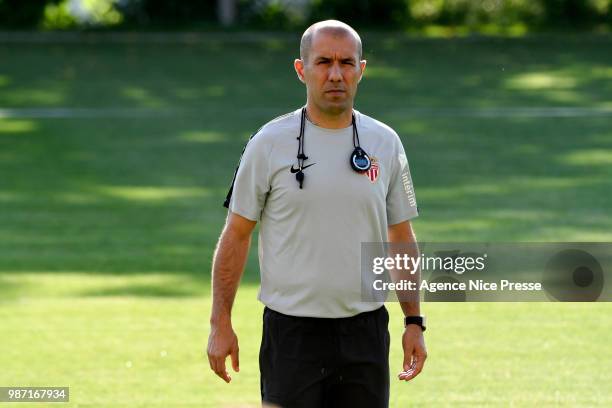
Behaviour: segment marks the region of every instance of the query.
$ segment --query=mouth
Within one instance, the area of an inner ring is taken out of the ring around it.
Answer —
[[[339,95],[346,93],[346,91],[339,89],[332,89],[334,90],[329,90],[325,92],[326,94]]]

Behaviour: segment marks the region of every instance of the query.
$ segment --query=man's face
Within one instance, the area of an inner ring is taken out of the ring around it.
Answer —
[[[296,60],[295,68],[300,78],[307,86],[308,99],[321,111],[330,114],[337,114],[352,108],[359,81],[365,68],[366,60],[359,61],[358,43],[351,35],[336,35],[324,32],[318,32],[313,37],[310,52],[306,61]]]

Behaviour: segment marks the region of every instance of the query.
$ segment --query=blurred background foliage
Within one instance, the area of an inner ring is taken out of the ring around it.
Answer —
[[[435,34],[473,32],[519,34],[529,31],[556,30],[583,30],[608,32],[612,25],[612,0],[0,0],[0,29],[44,29],[48,30],[69,29],[201,29],[236,28],[288,30],[300,28],[311,22],[331,17],[349,21],[358,28],[412,30]]]

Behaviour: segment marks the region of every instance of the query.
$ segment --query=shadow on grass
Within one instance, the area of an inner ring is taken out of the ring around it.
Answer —
[[[166,287],[159,285],[125,285],[118,288],[101,289],[82,292],[79,296],[90,297],[114,297],[119,296],[142,297],[180,298],[185,297],[190,297],[201,296],[205,294],[203,290],[199,290],[195,287],[191,289],[185,288],[181,288],[179,289]]]
[[[14,280],[5,279],[0,272],[0,304],[4,301],[8,301],[16,298],[25,291],[25,286],[22,282],[17,282]]]
[[[221,205],[243,145],[249,134],[274,116],[298,107],[304,96],[290,69],[294,48],[278,47],[271,50],[235,45],[219,50],[210,45],[172,48],[121,46],[21,47],[4,45],[0,53],[14,55],[0,70],[0,106],[116,106],[165,108],[180,107],[197,110],[198,114],[174,114],[148,118],[0,119],[0,271],[7,273],[80,271],[103,275],[124,275],[159,272],[181,275],[194,282],[208,279],[213,251],[226,215]],[[417,116],[402,113],[405,107],[450,108],[454,107],[555,106],[599,106],[609,100],[612,85],[611,57],[599,51],[606,44],[590,39],[560,44],[550,41],[497,40],[475,42],[461,41],[385,42],[365,45],[371,69],[361,87],[357,109],[388,123],[402,136],[412,170],[421,216],[415,223],[418,238],[425,241],[490,240],[502,241],[611,239],[612,137],[608,117],[545,118]],[[178,297],[200,294],[199,289],[128,283],[123,286],[84,292],[88,296],[141,296]],[[254,239],[244,279],[249,284],[259,281]],[[51,68],[44,78],[33,68],[43,61]],[[18,290],[2,284],[0,294]]]

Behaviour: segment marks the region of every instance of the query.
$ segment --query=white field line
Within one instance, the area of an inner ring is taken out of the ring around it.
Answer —
[[[109,31],[105,32],[72,31],[64,32],[11,31],[0,31],[0,44],[101,44],[105,43],[124,44],[180,44],[223,43],[263,43],[270,41],[292,44],[299,44],[300,32],[249,31],[227,32],[222,31],[142,32]],[[504,44],[510,42],[533,43],[570,42],[576,44],[585,42],[608,44],[612,41],[612,36],[608,34],[584,33],[578,35],[548,34],[544,33],[534,34],[529,34],[519,37],[490,36],[477,34],[453,37],[449,39],[399,33],[384,33],[363,31],[360,35],[367,40],[374,43],[386,40],[409,43],[455,42],[466,43],[495,43]]]
[[[441,117],[486,118],[537,118],[580,117],[612,116],[612,107],[505,107],[483,108],[424,108],[409,107],[385,111],[385,115],[396,117]],[[56,108],[0,108],[0,119],[25,119],[30,118],[34,119],[55,118],[59,119],[98,118],[153,118],[157,117],[170,118],[177,116],[202,116],[217,115],[223,111],[219,109],[201,108],[123,108],[119,107],[85,108],[58,107]],[[242,116],[254,116],[279,114],[290,111],[294,107],[259,107],[244,109],[237,112]]]
[[[0,119],[7,118],[65,118],[69,119],[74,118],[147,118],[160,116],[169,117],[179,114],[182,110],[167,108],[162,109],[142,108],[82,108],[59,107],[55,108],[0,108]]]
[[[407,115],[412,116],[455,117],[478,118],[480,117],[485,118],[489,117],[494,118],[535,117],[547,118],[562,117],[579,117],[608,116],[612,116],[612,107],[551,107],[541,106],[539,107],[502,107],[480,108],[411,108],[392,110],[386,113],[395,116]]]
[[[103,32],[40,32],[17,31],[12,32],[0,31],[0,44],[54,44],[58,45],[81,44],[173,44],[182,44],[186,45],[216,43],[265,43],[269,41],[299,44],[300,35],[296,33],[268,32],[247,32],[249,31],[231,33],[225,32]]]

